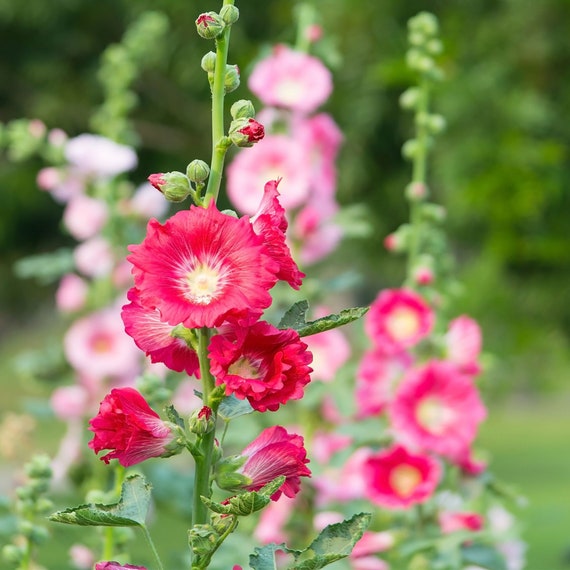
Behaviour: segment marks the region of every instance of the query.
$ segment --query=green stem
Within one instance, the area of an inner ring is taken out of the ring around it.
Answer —
[[[141,527],[152,552],[157,564],[158,570],[163,570],[163,566],[160,558],[153,541],[149,531],[145,524],[141,526]]]
[[[311,42],[307,34],[307,30],[314,21],[315,19],[315,8],[311,4],[303,3],[298,6],[298,13],[297,17],[298,21],[297,26],[297,34],[295,46],[295,50],[305,53],[309,53]]]
[[[103,533],[104,531],[104,538],[102,558],[104,560],[114,560],[114,532],[112,527],[105,527]]]
[[[200,524],[207,524],[209,521],[209,516],[208,509],[201,500],[201,496],[210,497],[210,476],[213,451],[215,436],[215,429],[208,433],[198,440],[197,444],[200,454],[195,457],[196,465],[194,484],[192,520],[193,525]],[[214,380],[210,372],[207,347],[209,343],[210,331],[206,326],[198,331],[198,354],[200,365],[200,370],[203,388],[203,402],[205,406],[211,407],[210,397],[214,386]],[[214,409],[211,413],[215,413]]]
[[[206,206],[210,200],[216,201],[219,193],[223,170],[224,161],[227,149],[227,146],[219,144],[225,134],[224,123],[224,101],[225,93],[224,86],[230,35],[231,26],[227,26],[222,33],[216,40],[216,59],[213,84],[212,89],[212,157],[207,188],[204,201]],[[223,5],[233,5],[235,0],[224,0]]]

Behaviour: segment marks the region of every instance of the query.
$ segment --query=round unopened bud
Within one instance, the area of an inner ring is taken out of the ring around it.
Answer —
[[[35,525],[28,537],[31,543],[36,545],[40,545],[45,543],[48,539],[50,535],[47,529],[43,527]]]
[[[50,457],[43,455],[38,455],[33,458],[25,467],[25,471],[28,477],[33,478],[46,479],[50,479],[52,475],[52,471]]]
[[[438,39],[434,38],[430,40],[425,44],[425,48],[428,53],[432,55],[438,55],[442,53],[443,51],[443,46],[442,42]]]
[[[210,51],[203,56],[201,60],[201,66],[203,70],[209,73],[214,73],[215,69],[216,59],[216,52]]]
[[[402,147],[402,153],[405,158],[410,160],[414,159],[418,151],[419,146],[417,139],[411,139],[406,141]]]
[[[411,228],[410,228],[409,224],[402,224],[396,231],[388,235],[384,240],[384,245],[387,250],[394,253],[401,253],[405,251],[408,245],[410,232]]]
[[[240,76],[239,69],[237,65],[227,65],[224,80],[224,90],[226,94],[232,92],[238,88],[240,84]]]
[[[437,114],[431,114],[427,116],[426,125],[431,134],[438,134],[444,131],[446,127],[446,122],[445,118],[441,115]]]
[[[148,181],[163,194],[168,201],[179,202],[187,198],[191,191],[190,182],[186,175],[177,171],[167,173],[153,174],[148,177]]]
[[[255,117],[255,109],[252,102],[249,100],[242,100],[244,99],[236,101],[230,108],[230,113],[233,119],[247,119]]]
[[[205,435],[214,429],[215,425],[215,418],[211,408],[207,406],[203,406],[201,409],[193,412],[189,420],[189,428],[191,432],[200,435]]]
[[[225,26],[224,22],[219,14],[215,12],[207,12],[201,14],[195,21],[198,34],[205,39],[215,39],[221,34]]]
[[[417,202],[422,201],[426,199],[429,193],[428,189],[425,183],[421,182],[412,182],[406,186],[405,192],[407,199],[413,202]]]
[[[418,47],[423,46],[426,42],[426,37],[422,32],[413,30],[408,35],[408,41],[410,45]]]
[[[227,25],[231,25],[235,23],[239,18],[239,9],[234,5],[224,5],[220,11],[220,15],[223,21]]]
[[[3,559],[11,565],[15,566],[19,566],[23,560],[24,556],[24,549],[19,547],[15,545],[10,544],[6,545],[2,548],[2,555]]]
[[[416,284],[424,286],[432,284],[435,280],[434,263],[434,259],[429,255],[421,255],[412,271],[412,276]]]
[[[250,147],[264,137],[265,133],[263,125],[259,123],[254,119],[250,118],[251,119],[239,119],[232,121],[230,126],[229,137],[233,144],[239,147]]]
[[[421,212],[422,216],[425,220],[439,223],[444,221],[446,217],[446,212],[445,208],[437,204],[430,203],[428,204],[423,204]]]
[[[403,109],[410,110],[415,109],[419,102],[421,94],[419,89],[416,87],[411,87],[404,91],[400,96],[399,101],[400,105]]]
[[[418,32],[431,37],[437,35],[439,27],[437,18],[431,13],[424,11],[411,18],[408,22],[408,27],[410,31]]]
[[[186,175],[191,182],[200,183],[205,181],[208,177],[210,173],[210,169],[207,163],[199,159],[195,159],[188,164],[186,171]]]

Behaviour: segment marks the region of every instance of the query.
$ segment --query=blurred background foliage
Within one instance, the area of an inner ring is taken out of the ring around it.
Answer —
[[[410,117],[400,111],[397,98],[412,80],[404,64],[407,19],[424,8],[439,17],[446,48],[443,63],[447,77],[436,94],[435,105],[449,122],[433,153],[430,185],[435,199],[448,208],[447,228],[458,262],[458,273],[467,293],[459,297],[457,311],[469,312],[483,323],[488,351],[497,355],[490,373],[497,393],[531,393],[558,388],[567,377],[570,327],[570,285],[568,159],[570,85],[562,79],[570,61],[570,3],[557,0],[431,1],[367,2],[363,0],[317,0],[318,13],[326,35],[316,50],[333,70],[336,89],[325,109],[334,116],[346,135],[339,166],[339,199],[342,204],[363,203],[375,232],[370,240],[347,240],[332,262],[342,265],[346,258],[365,278],[356,294],[359,302],[368,303],[379,288],[402,283],[403,265],[383,252],[382,238],[408,218],[403,189],[409,178],[409,165],[401,158],[400,147],[411,132]],[[182,2],[178,0],[112,0],[86,1],[0,0],[0,121],[5,123],[20,117],[41,118],[49,128],[60,127],[72,136],[89,130],[91,117],[103,99],[103,86],[97,74],[105,47],[119,41],[131,22],[147,10],[161,11],[171,21],[167,44],[156,46],[156,54],[133,85],[138,101],[132,113],[141,161],[134,178],[143,181],[149,173],[183,167],[193,158],[209,159],[209,90],[198,61],[210,46],[195,36],[194,19],[199,11],[218,8],[216,2]],[[13,165],[0,157],[0,269],[0,335],[16,322],[29,318],[52,297],[53,290],[17,280],[12,271],[14,261],[27,254],[51,250],[67,241],[58,230],[61,208],[45,193],[38,192],[33,179],[41,163],[33,158]],[[294,0],[248,0],[232,36],[230,61],[239,65],[244,79],[262,49],[277,41],[294,42]],[[248,96],[245,80],[235,98]]]
[[[440,20],[445,49],[442,63],[447,76],[435,95],[435,110],[447,117],[448,129],[438,140],[432,156],[429,184],[435,200],[448,208],[446,224],[463,292],[455,298],[453,312],[470,314],[482,323],[489,363],[484,386],[496,404],[515,399],[517,407],[513,414],[496,407],[482,433],[482,445],[496,455],[498,472],[536,502],[525,519],[537,538],[529,550],[531,570],[566,568],[563,549],[568,547],[568,511],[561,499],[570,476],[567,458],[567,399],[570,364],[570,213],[568,153],[570,86],[564,75],[570,64],[570,3],[557,0],[480,0],[476,2],[449,0],[374,2],[362,0],[314,0],[326,36],[315,48],[333,71],[336,90],[326,106],[346,135],[339,163],[339,201],[344,205],[361,204],[374,231],[367,239],[346,239],[339,251],[321,264],[327,273],[347,268],[363,276],[353,290],[355,304],[369,303],[381,287],[401,285],[404,275],[404,262],[384,252],[381,240],[409,217],[403,191],[411,172],[399,149],[412,132],[411,117],[399,109],[398,98],[412,81],[404,62],[407,20],[421,10],[431,10]],[[24,117],[42,119],[49,128],[60,127],[72,136],[91,130],[94,113],[103,104],[105,84],[98,75],[103,51],[120,40],[130,24],[149,9],[164,14],[171,24],[167,42],[158,46],[132,87],[137,99],[132,115],[140,161],[132,180],[142,182],[150,173],[184,168],[193,158],[210,159],[210,93],[199,61],[210,45],[196,37],[194,21],[199,12],[219,9],[219,1],[145,0],[51,0],[0,0],[0,124]],[[40,314],[52,315],[54,287],[16,278],[12,265],[20,258],[74,243],[60,231],[61,207],[35,186],[35,175],[44,163],[34,157],[15,163],[0,155],[0,354],[13,356],[21,349],[45,345],[44,329],[32,330]],[[243,84],[228,100],[249,97],[245,81],[255,59],[274,42],[295,42],[295,0],[247,0],[238,3],[242,17],[232,33],[230,60],[241,68]],[[0,411],[9,411],[15,392],[9,365],[0,363],[4,396]],[[559,407],[541,407],[537,396],[556,394]]]

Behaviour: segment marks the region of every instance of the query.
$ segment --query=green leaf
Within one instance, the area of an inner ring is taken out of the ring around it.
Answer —
[[[336,328],[345,325],[362,317],[369,309],[369,307],[360,307],[345,309],[337,314],[331,314],[313,321],[306,321],[306,316],[309,306],[308,301],[304,300],[296,303],[285,313],[278,326],[281,329],[295,329],[301,337],[315,334]]]
[[[223,419],[227,421],[253,412],[253,409],[247,400],[240,400],[232,394],[231,396],[224,397],[218,409],[218,415]]]
[[[185,428],[184,420],[181,417],[173,405],[167,405],[164,410],[166,416],[169,421],[183,429]]]
[[[490,546],[481,544],[472,544],[468,546],[463,546],[461,550],[463,559],[466,564],[473,564],[489,570],[507,570],[507,567],[503,557],[499,553],[498,551]]]
[[[60,248],[52,252],[29,256],[18,260],[14,265],[14,271],[17,276],[22,279],[33,278],[37,279],[40,284],[46,285],[55,282],[63,275],[70,272],[74,269],[73,250],[66,248]]]
[[[277,568],[275,553],[278,551],[291,552],[286,546],[285,544],[269,544],[262,547],[256,547],[253,554],[250,555],[249,562],[250,567],[254,570],[276,570]]]
[[[110,505],[98,504],[88,504],[56,512],[49,517],[50,521],[83,526],[144,526],[151,498],[151,487],[141,475],[135,474],[127,477],[122,486],[121,497],[118,502]]]

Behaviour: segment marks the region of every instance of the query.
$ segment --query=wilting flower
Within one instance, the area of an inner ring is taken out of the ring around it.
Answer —
[[[447,360],[455,363],[465,372],[469,374],[476,374],[480,371],[480,367],[477,361],[481,352],[482,340],[482,335],[481,330],[477,322],[466,315],[463,315],[450,322],[447,334],[445,336],[445,341],[447,352],[446,356]]]
[[[405,509],[415,504],[424,502],[431,497],[437,486],[441,475],[441,468],[438,462],[427,454],[411,454],[402,445],[395,445],[368,458],[363,468],[363,476],[367,484],[366,493],[369,499],[374,503],[382,507],[390,509]]]
[[[248,85],[252,92],[266,105],[282,107],[303,113],[310,113],[326,101],[332,90],[332,80],[330,71],[324,66],[320,60],[305,53],[296,51],[284,45],[275,46],[272,54],[258,63],[249,77]]]
[[[150,358],[153,363],[162,362],[170,369],[179,372],[185,371],[188,375],[199,375],[199,361],[196,353],[183,338],[176,336],[176,328],[162,321],[158,310],[145,307],[139,302],[139,291],[133,287],[128,293],[129,304],[122,307],[122,317],[127,334],[132,337],[138,347]]]
[[[250,482],[243,487],[254,492],[281,475],[286,477],[282,486],[270,498],[275,501],[283,494],[291,499],[300,491],[300,477],[311,477],[311,472],[306,465],[310,461],[306,456],[303,437],[296,434],[290,434],[283,426],[273,426],[261,432],[259,436],[243,449],[240,455],[246,458],[245,462],[236,472],[247,478]]]
[[[268,255],[260,237],[256,235],[247,217],[239,219],[221,213],[212,202],[208,208],[194,207],[178,212],[162,225],[154,219],[149,220],[146,239],[139,245],[131,245],[128,259],[133,265],[134,284],[140,292],[140,303],[146,307],[159,309],[162,320],[172,325],[183,324],[186,328],[216,327],[228,316],[246,310],[260,313],[272,303],[269,290],[276,282],[277,264]]]
[[[452,458],[460,455],[469,448],[475,437],[479,423],[486,417],[486,410],[470,377],[462,374],[454,364],[448,362],[432,360],[420,368],[410,370],[397,388],[389,413],[394,431],[402,441],[424,450],[433,451]]]
[[[254,231],[263,238],[268,254],[280,265],[276,276],[281,280],[287,281],[294,289],[299,289],[305,274],[301,272],[292,257],[289,248],[286,243],[286,233],[288,225],[284,208],[280,205],[278,186],[280,180],[273,180],[265,184],[263,197],[257,212],[251,219]]]
[[[125,467],[131,466],[153,457],[157,457],[170,454],[168,447],[173,441],[175,437],[171,429],[148,404],[142,395],[134,387],[114,388],[102,401],[97,416],[90,420],[90,430],[95,434],[88,446],[97,453],[103,450],[112,450],[100,458],[107,463],[112,459],[118,459],[119,463]]]
[[[387,353],[399,352],[416,344],[431,332],[434,321],[434,313],[420,295],[408,289],[388,289],[382,291],[372,303],[370,309],[365,318],[365,329],[375,345]]]
[[[309,383],[311,370],[309,366],[312,356],[305,343],[301,341],[297,332],[291,329],[281,330],[264,321],[260,321],[248,327],[228,325],[222,333],[213,337],[209,346],[209,357],[211,361],[211,370],[218,385],[225,384],[227,395],[232,394],[241,399],[247,399],[253,408],[259,411],[276,411],[280,405],[302,397],[304,386]]]
[[[95,570],[146,570],[145,567],[128,564],[121,564],[117,562],[113,561],[106,561],[95,564]]]

